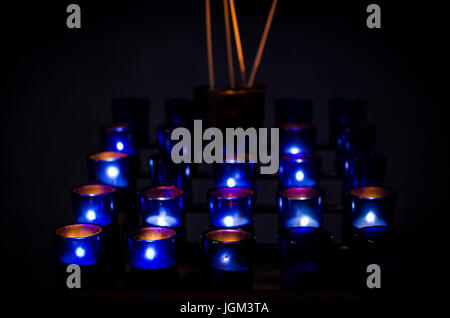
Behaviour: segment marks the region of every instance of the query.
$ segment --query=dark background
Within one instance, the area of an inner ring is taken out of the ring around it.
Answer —
[[[66,6],[71,2],[20,4],[2,7],[2,52],[1,143],[1,196],[0,205],[1,233],[1,288],[47,288],[52,286],[52,259],[51,230],[58,225],[72,222],[69,188],[87,182],[86,155],[100,149],[98,126],[111,121],[110,100],[117,96],[147,97],[151,100],[150,139],[155,140],[156,125],[164,122],[163,101],[170,97],[192,97],[192,87],[207,83],[204,1],[166,1],[106,2],[76,1],[82,8],[82,30],[66,28]],[[448,50],[443,44],[449,40],[445,9],[436,3],[426,2],[419,6],[408,2],[394,4],[377,1],[382,11],[382,30],[367,29],[365,9],[370,2],[358,1],[331,3],[320,1],[309,4],[280,0],[255,82],[267,85],[265,123],[269,127],[273,125],[273,100],[278,97],[310,98],[315,102],[314,121],[318,126],[318,141],[326,144],[328,137],[328,99],[336,97],[365,98],[369,103],[368,119],[377,126],[377,150],[388,156],[386,185],[398,191],[395,224],[407,232],[410,240],[409,258],[414,277],[422,282],[438,281],[445,266],[440,257],[448,250],[448,205],[449,185],[447,121],[448,96]],[[235,0],[247,69],[249,74],[271,1]],[[227,86],[226,52],[221,1],[212,0],[215,75],[218,87]]]

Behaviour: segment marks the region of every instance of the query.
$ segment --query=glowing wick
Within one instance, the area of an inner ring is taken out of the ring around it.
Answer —
[[[300,222],[301,226],[306,227],[309,223],[309,218],[306,216],[304,216],[300,218]]]
[[[124,148],[124,144],[120,141],[116,143],[116,147],[118,151],[122,151]]]
[[[296,174],[295,176],[296,180],[300,182],[301,180],[302,182],[304,178],[304,174],[300,169]]]
[[[226,183],[228,187],[234,187],[236,184],[235,180],[232,178],[228,178]]]
[[[300,153],[300,149],[299,148],[294,146],[295,147],[292,147],[287,151],[291,154],[296,154]]]
[[[167,226],[169,225],[166,219],[165,213],[157,217],[157,222],[158,226]]]
[[[228,255],[224,255],[221,259],[221,263],[227,264],[228,262],[229,264],[229,257]]]
[[[119,174],[119,172],[118,168],[114,166],[111,166],[107,168],[107,175],[112,178],[116,178]]]
[[[156,254],[155,250],[151,247],[146,248],[145,257],[149,260],[153,260]]]
[[[86,214],[86,218],[90,221],[92,221],[96,219],[96,214],[94,210],[88,210]]]
[[[232,216],[226,216],[223,220],[224,223],[226,227],[232,227],[234,225],[234,221]]]
[[[82,247],[78,247],[75,252],[76,256],[80,258],[84,257],[85,255],[85,251]]]
[[[366,216],[365,218],[367,222],[367,223],[371,223],[371,224],[375,222],[376,216],[373,212],[369,212]]]

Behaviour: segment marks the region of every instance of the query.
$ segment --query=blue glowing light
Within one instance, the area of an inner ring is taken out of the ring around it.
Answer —
[[[300,225],[305,227],[308,226],[309,222],[309,218],[306,216],[304,216],[300,218]]]
[[[107,175],[111,178],[116,178],[119,174],[119,170],[118,168],[114,166],[110,166],[109,168],[108,166],[106,173],[107,171]]]
[[[168,215],[163,211],[158,215],[153,215],[149,216],[146,220],[146,224],[147,223],[151,225],[155,225],[165,227],[171,227],[178,226],[180,222],[175,218]]]
[[[87,211],[86,214],[86,219],[90,221],[92,221],[96,219],[96,214],[94,210],[91,209]]]
[[[376,215],[371,211],[369,212],[368,212],[366,216],[365,217],[365,218],[367,222],[367,223],[372,224],[374,223],[376,219]]]
[[[230,257],[227,255],[225,255],[221,257],[220,262],[224,264],[228,264],[230,261]]]
[[[80,258],[84,257],[86,253],[86,252],[82,247],[78,247],[75,252],[76,256]]]
[[[190,176],[190,168],[188,165],[185,169],[185,176],[188,177]]]
[[[228,187],[235,187],[236,185],[236,183],[234,179],[232,178],[228,178],[226,183]]]
[[[124,150],[124,144],[120,141],[119,140],[116,144],[116,148],[119,152],[120,151]]]
[[[288,153],[293,154],[299,154],[301,152],[300,148],[299,148],[295,146],[292,147],[288,149]]]
[[[378,216],[377,215],[374,211],[370,211],[362,217],[359,218],[354,221],[353,224],[356,228],[368,227],[369,226],[387,226],[387,222]]]
[[[230,227],[232,227],[234,224],[233,217],[231,216],[226,216],[223,220],[223,221],[225,225],[225,226]]]
[[[300,170],[296,172],[295,176],[296,180],[300,182],[304,180],[304,175],[303,171]]]
[[[320,227],[320,225],[318,221],[314,219],[309,216],[299,214],[301,215],[299,216],[288,219],[285,223],[285,227],[302,227],[315,228]]]
[[[148,247],[145,252],[145,257],[149,260],[153,260],[155,257],[156,256],[156,252],[153,247]]]

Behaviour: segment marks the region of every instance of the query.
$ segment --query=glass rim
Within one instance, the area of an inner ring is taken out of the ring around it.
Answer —
[[[93,183],[91,184],[86,184],[77,186],[73,188],[72,188],[71,192],[80,196],[88,196],[90,197],[95,196],[99,196],[107,194],[116,192],[117,188],[113,186],[104,184],[97,183]]]
[[[218,187],[220,188],[215,188],[211,190],[210,191],[209,196],[218,199],[225,199],[230,200],[235,199],[239,199],[253,196],[254,194],[254,190],[244,187]]]
[[[209,242],[223,244],[228,244],[239,243],[254,239],[253,238],[253,235],[249,232],[239,228],[234,229],[215,229],[206,231],[203,236],[205,240]]]
[[[356,197],[362,199],[381,199],[391,197],[396,193],[392,190],[384,187],[378,186],[366,186],[364,187],[359,187],[348,190],[348,192],[351,196]]]
[[[127,153],[110,151],[102,151],[104,152],[99,152],[89,155],[89,160],[107,162],[111,162],[122,159],[129,157]]]
[[[278,196],[285,199],[292,200],[304,200],[311,199],[322,196],[322,190],[312,187],[289,187],[284,189],[283,189],[278,192]]]
[[[130,129],[130,125],[127,123],[110,123],[102,125],[102,128],[107,132],[125,132],[129,130]]]
[[[151,226],[143,227],[129,231],[129,238],[135,241],[150,242],[160,242],[174,238],[177,234],[175,230],[171,228],[163,227]]]
[[[63,225],[56,228],[53,233],[58,237],[64,239],[83,239],[93,237],[98,235],[103,232],[103,228],[100,225],[88,223],[77,223],[75,224]]]
[[[316,125],[311,123],[283,123],[285,124],[280,124],[278,127],[279,129],[287,131],[297,131],[316,128]]]
[[[139,195],[143,198],[150,200],[158,200],[162,201],[180,198],[181,197],[185,194],[185,191],[182,189],[173,185],[169,185],[171,186],[166,186],[146,187],[144,188],[140,191]]]

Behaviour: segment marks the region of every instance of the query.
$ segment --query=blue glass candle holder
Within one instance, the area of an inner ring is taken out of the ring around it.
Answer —
[[[66,264],[74,264],[82,266],[88,266],[100,264],[102,261],[103,248],[102,229],[99,225],[91,224],[73,224],[60,227],[55,230],[54,233],[55,248],[57,260],[61,263]]]
[[[124,153],[106,151],[93,154],[88,157],[88,162],[90,177],[93,182],[98,182],[121,188],[129,187],[131,183],[130,180],[130,163],[128,154]]]
[[[131,155],[136,153],[137,149],[133,136],[132,131],[129,124],[123,123],[121,124],[109,124],[101,126],[101,133],[102,149],[106,151],[123,152]]]
[[[153,226],[169,227],[173,228],[182,225],[184,222],[184,212],[183,208],[185,196],[185,192],[181,189],[174,186],[160,186],[156,187],[148,187],[141,190],[139,194],[141,210],[143,218],[145,224]]]
[[[281,255],[281,284],[283,288],[306,288],[317,287],[325,283],[325,278],[332,248],[332,237],[328,232],[320,228],[302,227],[288,228],[279,232],[278,238]]]
[[[370,153],[368,154],[362,154],[345,160],[343,182],[344,180],[344,188],[346,191],[354,188],[368,186],[382,186],[384,182],[384,178],[386,166],[386,156],[376,153]]]
[[[344,165],[346,159],[363,154],[368,154],[374,150],[375,144],[376,129],[374,125],[367,123],[363,123],[359,124],[353,125],[344,128],[339,136],[338,135],[336,154],[336,159],[338,166],[338,171],[343,173],[345,168]]]
[[[401,281],[402,268],[406,254],[407,248],[407,241],[405,235],[401,232],[390,227],[380,226],[372,226],[359,229],[355,232],[352,244],[356,255],[358,266],[361,269],[359,273],[359,280],[362,284],[361,288],[366,288],[367,270],[368,265],[372,264],[376,264],[380,267],[382,275],[381,286],[384,289],[391,287]]]
[[[316,129],[315,125],[309,124],[292,123],[288,124],[283,124],[279,126],[280,141],[280,152],[282,155],[287,154],[313,153],[315,143]]]
[[[330,127],[330,140],[331,144],[336,145],[338,137],[342,129],[350,125],[361,123],[366,121],[367,106],[367,102],[363,100],[359,100],[345,99],[341,98],[339,99],[333,99],[329,101]]]
[[[297,154],[295,155],[285,155],[281,156],[279,171],[279,182],[280,188],[295,187],[301,186],[312,187],[317,186],[320,178],[320,157],[308,154]]]
[[[160,155],[156,154],[149,157],[148,160],[150,175],[151,182],[152,186],[174,185],[186,191],[189,191],[191,187],[191,164],[187,164],[183,163],[177,164],[173,163],[170,159],[167,159]]]
[[[309,100],[304,99],[290,98],[279,98],[281,99],[276,99],[274,103],[276,116],[276,121],[277,125],[292,123],[305,123],[310,124],[312,123],[313,107],[313,102]]]
[[[314,228],[321,227],[323,218],[322,211],[322,192],[316,188],[306,187],[294,187],[290,188],[286,188],[278,193],[279,223],[279,228],[302,227],[310,227]]]
[[[348,219],[352,227],[355,229],[371,226],[387,226],[391,224],[393,217],[395,198],[395,192],[389,189],[381,187],[361,187],[352,189],[347,192],[347,208]]]
[[[202,235],[202,237],[204,252],[207,265],[212,269],[219,271],[232,272],[238,272],[247,271],[251,268],[252,262],[252,250],[254,242],[254,238],[249,232],[239,229],[219,229],[207,232]]]
[[[210,215],[210,223],[213,227],[222,228],[232,228],[250,226],[253,222],[253,212],[252,210],[254,198],[254,191],[247,188],[233,188],[225,187],[223,188],[218,188],[212,189],[209,193]]]
[[[247,156],[246,161],[241,163],[234,159],[226,159],[223,163],[219,163],[214,165],[214,180],[216,188],[225,187],[237,187],[252,188],[254,187],[255,165],[254,163],[250,163]]]
[[[171,134],[174,128],[172,125],[164,124],[165,125],[160,125],[157,129],[157,140],[159,149],[161,153],[167,157],[170,156],[172,148],[175,143],[171,140]]]
[[[128,238],[129,246],[129,262],[133,270],[161,270],[176,267],[176,232],[172,229],[161,227],[144,227],[131,231]]]
[[[150,103],[146,98],[119,97],[112,100],[112,115],[114,123],[128,123],[136,137],[136,142],[138,146],[148,146],[148,131],[149,113]]]
[[[171,139],[171,135],[173,130],[179,127],[185,127],[186,129],[186,125],[175,126],[171,124],[163,124],[165,125],[160,125],[157,129],[157,139],[158,147],[160,151],[161,155],[169,160],[171,160],[171,153],[173,146],[179,141],[172,141]],[[182,149],[183,153],[187,152],[187,149],[183,148]]]
[[[115,218],[115,196],[116,188],[111,186],[100,184],[88,184],[73,188],[71,192],[72,198],[73,209],[75,216],[75,220],[80,223],[91,223],[103,226],[111,224]]]

